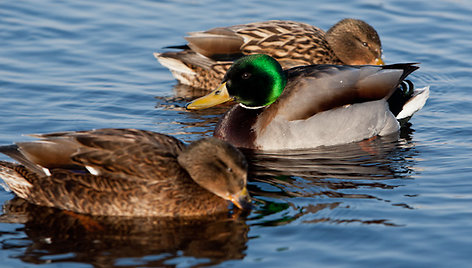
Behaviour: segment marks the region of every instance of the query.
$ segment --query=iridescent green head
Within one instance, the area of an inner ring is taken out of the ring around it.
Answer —
[[[195,100],[187,105],[187,109],[204,109],[232,99],[238,102],[246,108],[258,108],[272,104],[282,93],[287,81],[286,76],[281,66],[276,60],[269,56],[264,54],[256,54],[243,57],[237,60],[227,72],[222,82],[221,86],[206,96]]]
[[[227,72],[223,81],[226,85],[229,95],[233,97],[238,102],[248,107],[257,107],[270,105],[280,96],[286,84],[286,78],[281,66],[276,60],[269,56],[264,54],[256,54],[247,56],[237,60]]]

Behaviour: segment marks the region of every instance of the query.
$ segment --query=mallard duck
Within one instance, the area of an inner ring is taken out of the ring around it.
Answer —
[[[0,176],[12,191],[18,196],[34,204],[62,209],[85,214],[115,216],[142,216],[187,217],[207,215],[228,211],[230,201],[240,208],[248,208],[250,200],[246,187],[247,164],[242,153],[229,144],[214,138],[207,138],[194,142],[187,146],[176,138],[162,134],[137,129],[100,129],[88,131],[69,132],[33,135],[41,140],[29,142],[21,142],[14,145],[0,147],[0,151],[21,163],[0,162]]]
[[[318,147],[324,145],[334,145],[358,141],[378,135],[385,135],[399,130],[399,123],[389,107],[388,99],[397,90],[401,90],[400,83],[412,72],[419,68],[411,63],[380,66],[371,66],[315,65],[295,67],[284,71],[279,63],[272,57],[262,54],[244,56],[235,62],[225,76],[221,85],[211,93],[188,104],[187,109],[204,109],[232,99],[238,103],[223,115],[215,129],[214,136],[227,141],[238,147],[251,148],[266,150],[280,150]],[[430,91],[426,88],[419,94],[424,101],[416,101],[416,109],[410,107],[413,112],[421,108]],[[418,94],[413,94],[410,90],[401,103],[402,107],[405,99],[418,98]],[[395,106],[395,102],[389,105]]]
[[[181,51],[175,52],[154,53],[154,55],[161,64],[170,69],[173,75],[180,83],[199,88],[213,89],[218,85],[234,60],[246,55],[255,54],[267,54],[277,59],[284,69],[301,65],[320,64],[343,64],[348,65],[383,64],[381,59],[382,51],[380,39],[375,29],[364,21],[356,19],[343,19],[330,28],[326,33],[319,28],[303,23],[278,20],[252,23],[211,29],[206,31],[189,33],[186,39],[189,44],[182,46],[168,47],[182,49]]]

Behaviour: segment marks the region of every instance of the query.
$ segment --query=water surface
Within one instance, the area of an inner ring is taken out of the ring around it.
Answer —
[[[65,266],[75,267],[194,266],[211,265],[240,267],[389,266],[399,267],[420,266],[465,267],[471,264],[472,232],[472,161],[472,98],[470,94],[472,31],[472,2],[457,0],[429,1],[299,1],[112,1],[48,1],[3,1],[0,6],[0,145],[30,139],[22,134],[110,127],[133,127],[171,134],[188,142],[211,134],[222,108],[189,113],[183,107],[190,93],[177,85],[170,73],[154,59],[152,53],[170,45],[183,44],[185,33],[220,26],[273,19],[290,19],[312,24],[325,29],[344,17],[361,18],[373,25],[381,35],[386,63],[421,62],[421,68],[410,76],[417,87],[431,85],[431,95],[426,105],[399,135],[346,146],[272,154],[248,153],[252,160],[249,188],[257,207],[248,215],[227,215],[198,222],[183,222],[98,218],[99,225],[84,225],[83,218],[63,212],[31,206],[15,198],[12,193],[0,189],[0,202],[20,223],[0,223],[0,257],[4,267]]]

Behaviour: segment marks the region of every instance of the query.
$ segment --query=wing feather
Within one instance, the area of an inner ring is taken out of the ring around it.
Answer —
[[[288,120],[294,120],[307,119],[317,113],[346,105],[383,99],[387,99],[395,90],[401,81],[409,74],[418,68],[412,63],[387,66],[350,66],[328,65],[314,65],[297,67],[287,70],[288,83],[282,95],[277,102],[269,107]]]

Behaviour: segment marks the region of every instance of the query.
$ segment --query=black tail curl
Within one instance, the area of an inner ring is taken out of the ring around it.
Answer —
[[[392,95],[388,100],[389,107],[392,113],[396,116],[400,113],[404,106],[406,102],[412,98],[414,91],[414,84],[409,80],[403,80]]]

